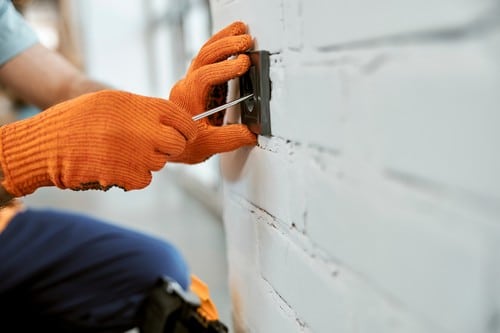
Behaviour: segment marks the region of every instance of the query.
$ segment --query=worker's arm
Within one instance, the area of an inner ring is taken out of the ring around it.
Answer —
[[[25,101],[38,107],[41,109],[45,109],[62,101],[67,100],[85,93],[110,88],[103,84],[90,79],[77,68],[62,56],[56,52],[49,49],[38,43],[36,43],[8,61],[0,67],[0,82],[17,96]]]
[[[106,90],[82,95],[57,104],[32,117],[0,127],[0,167],[3,173],[1,184],[9,195],[16,197],[25,196],[44,186],[56,186],[63,189],[82,190],[96,189],[105,190],[115,186],[127,190],[139,189],[148,185],[152,176],[151,172],[160,170],[168,160],[184,163],[198,163],[217,153],[231,150],[242,146],[255,144],[255,135],[241,125],[233,125],[218,129],[201,121],[194,123],[192,116],[204,111],[211,87],[235,78],[248,70],[250,59],[243,53],[250,48],[252,41],[243,22],[236,22],[215,35],[202,49],[199,56],[194,60],[185,78],[178,83],[171,93],[171,100],[143,96],[116,90]]]
[[[71,63],[59,54],[45,47],[39,43],[36,43],[0,66],[0,83],[18,97],[26,102],[34,105],[43,110],[62,101],[67,100],[85,93],[104,89],[108,86],[90,79]],[[4,206],[12,199],[12,195],[8,193],[2,185],[0,185],[0,207]],[[3,180],[3,173],[0,169],[0,180]]]

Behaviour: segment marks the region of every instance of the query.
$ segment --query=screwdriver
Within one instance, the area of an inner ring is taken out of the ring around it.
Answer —
[[[249,99],[253,97],[254,96],[253,92],[252,94],[250,94],[232,101],[217,107],[204,112],[192,117],[192,120],[196,121],[200,119],[204,118],[208,116],[221,111],[229,107],[233,106]]]

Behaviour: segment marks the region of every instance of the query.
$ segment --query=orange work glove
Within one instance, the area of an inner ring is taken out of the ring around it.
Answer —
[[[119,91],[106,90],[98,92],[86,94],[71,100],[58,104],[30,118],[2,126],[0,130],[0,162],[4,177],[2,184],[10,195],[18,197],[32,193],[38,188],[44,186],[54,186],[78,190],[97,189],[106,190],[114,186],[127,190],[139,189],[148,185],[151,180],[151,171],[157,171],[163,167],[168,157],[175,157],[183,152],[187,143],[193,140],[197,133],[196,125],[191,119],[191,115],[181,109],[173,103],[163,99],[147,97]]]
[[[182,108],[189,111],[194,116],[207,110],[210,93],[213,87],[219,85],[243,74],[249,69],[250,63],[249,57],[241,53],[250,49],[252,45],[252,38],[246,33],[247,29],[245,24],[241,22],[235,22],[213,36],[202,47],[198,54],[193,60],[188,70],[185,78],[176,83],[170,94],[170,100]],[[183,153],[177,156],[168,158],[169,161],[192,164],[202,162],[214,154],[233,150],[246,145],[256,145],[256,136],[244,125],[236,124],[220,127],[211,125],[208,119],[204,118],[196,122],[198,127],[198,134],[195,140],[188,143]],[[237,55],[236,59],[227,59],[233,55]]]

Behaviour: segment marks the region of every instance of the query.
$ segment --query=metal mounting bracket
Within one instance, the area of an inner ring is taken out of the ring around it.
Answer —
[[[271,132],[270,106],[271,92],[271,82],[269,76],[269,70],[270,64],[268,51],[253,51],[248,53],[251,61],[251,66],[247,73],[240,77],[239,81],[240,91],[240,96],[245,96],[253,93],[253,97],[248,99],[241,103],[241,117],[242,123],[247,125],[252,132],[259,135],[270,136]]]

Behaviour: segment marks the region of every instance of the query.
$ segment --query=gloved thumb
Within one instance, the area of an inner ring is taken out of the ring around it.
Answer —
[[[206,125],[206,128],[202,131],[200,131],[194,143],[188,146],[180,156],[168,158],[172,162],[177,162],[191,164],[199,163],[205,161],[213,155],[219,153],[228,152],[244,146],[249,146],[256,145],[257,141],[256,135],[249,130],[245,125],[237,124],[218,127]]]
[[[234,150],[244,146],[252,146],[257,144],[257,136],[249,130],[246,125],[238,124],[232,124],[219,127],[210,126],[210,130],[206,132],[207,137],[203,141],[206,151],[211,155],[218,153],[226,152]]]

